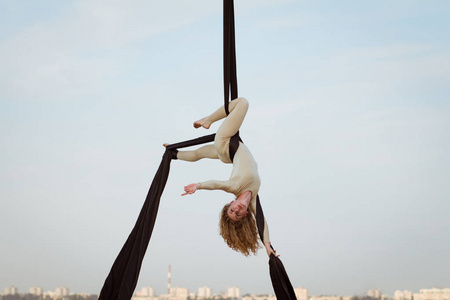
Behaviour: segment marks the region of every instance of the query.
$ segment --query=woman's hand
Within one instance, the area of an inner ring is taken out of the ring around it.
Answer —
[[[200,184],[198,183],[192,183],[194,184],[190,184],[184,187],[184,189],[185,193],[180,196],[184,196],[186,195],[195,193],[195,192],[198,188]]]
[[[264,245],[266,249],[266,251],[269,257],[270,257],[271,253],[272,254],[276,257],[278,257],[280,256],[276,254],[276,250],[273,250],[271,246],[270,242],[266,242],[265,244],[264,242]]]

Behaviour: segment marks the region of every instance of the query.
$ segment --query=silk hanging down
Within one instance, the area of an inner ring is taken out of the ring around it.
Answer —
[[[167,147],[159,167],[152,182],[146,198],[135,225],[115,261],[105,281],[99,297],[102,300],[116,299],[127,300],[131,299],[137,283],[143,259],[149,243],[155,223],[161,197],[169,175],[170,165],[172,158],[172,150],[210,142],[214,140],[214,134],[171,145]]]
[[[223,29],[224,77],[224,106],[226,114],[229,114],[228,104],[230,100],[236,99],[238,96],[236,59],[235,42],[234,6],[233,0],[224,0],[223,15]],[[277,299],[282,300],[296,300],[296,296],[290,280],[280,259],[272,254],[269,259],[269,270],[272,283]],[[257,199],[257,204],[256,221],[261,241],[263,241],[264,217],[258,194]],[[238,132],[230,139],[229,154],[232,161],[239,146],[239,142],[242,142]]]

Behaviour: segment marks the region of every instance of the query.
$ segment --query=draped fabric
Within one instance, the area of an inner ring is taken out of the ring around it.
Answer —
[[[223,38],[224,54],[224,106],[227,116],[229,113],[228,105],[229,101],[238,98],[236,58],[235,43],[234,8],[233,0],[224,0]],[[280,259],[272,254],[269,260],[269,267],[272,283],[277,299],[284,300],[292,300],[296,299],[294,291],[284,267]],[[256,221],[261,241],[264,241],[264,214],[260,202],[259,195],[257,195],[257,202]],[[234,156],[239,146],[239,142],[242,142],[238,131],[230,140],[229,151],[231,160],[233,161]],[[231,99],[230,98],[231,91]]]
[[[278,300],[295,300],[297,299],[293,288],[289,278],[282,262],[279,258],[271,254],[269,260],[269,271],[272,283],[273,288],[276,296]],[[256,221],[259,234],[262,241],[264,236],[264,215],[258,194],[256,201]],[[273,248],[271,244],[272,250]]]
[[[238,96],[236,59],[235,42],[234,9],[233,0],[224,0],[223,37],[224,87],[224,106],[227,116],[229,113],[228,105],[230,100],[236,99]],[[287,274],[281,261],[278,257],[271,255],[269,260],[270,272],[272,283],[277,299],[288,300],[296,299],[294,291]],[[264,216],[260,202],[259,195],[257,195],[257,204],[256,221],[261,241],[263,241],[264,220]],[[229,151],[231,160],[233,161],[234,156],[239,146],[239,142],[242,142],[238,132],[230,140]]]
[[[233,0],[224,0],[223,4],[223,53],[224,93],[224,106],[226,114],[229,115],[229,101],[238,98],[236,59],[235,42],[234,7]],[[230,159],[233,161],[235,153],[239,145],[239,141],[242,141],[239,136],[239,130],[230,140],[230,150],[235,148],[235,151],[230,151]]]
[[[271,253],[269,260],[269,267],[270,275],[274,291],[276,296],[278,300],[292,300],[297,299],[293,288],[286,271],[280,259],[272,254]]]
[[[133,229],[116,259],[105,282],[100,294],[99,299],[121,299],[126,300],[131,299],[137,283],[141,266],[153,229],[156,219],[161,195],[164,189],[169,174],[171,158],[171,153],[166,150],[156,174],[154,178],[147,196],[136,223]]]
[[[224,69],[223,67],[224,79],[224,105],[227,116],[229,113],[229,108],[228,110],[229,101],[238,98],[237,78],[236,61],[235,40],[234,11],[234,7],[233,0],[224,0],[223,4],[223,61]],[[230,91],[231,93],[231,100],[230,97]]]
[[[156,220],[160,199],[168,179],[171,160],[175,158],[173,154],[177,149],[206,143],[214,142],[215,133],[203,137],[169,145],[166,149],[159,167],[152,182],[148,193],[135,225],[115,261],[100,293],[99,300],[105,300],[114,299],[127,300],[131,299],[137,283],[143,259],[149,243]],[[235,43],[234,14],[233,0],[224,0],[224,107],[227,114],[229,114],[228,105],[229,101],[238,98]],[[277,299],[284,300],[296,300],[295,294],[283,265],[278,257],[271,255],[269,261],[270,276]],[[264,216],[258,195],[257,202],[256,222],[261,240],[263,240]],[[233,159],[241,140],[238,133],[230,139],[230,158]]]
[[[134,227],[116,259],[105,282],[100,294],[99,299],[105,300],[114,299],[119,299],[126,300],[131,299],[137,283],[142,262],[148,246],[152,233],[156,219],[161,196],[167,181],[169,174],[172,155],[171,151],[177,149],[210,142],[214,140],[215,134],[206,136],[171,145],[167,147],[151,185],[145,201]]]

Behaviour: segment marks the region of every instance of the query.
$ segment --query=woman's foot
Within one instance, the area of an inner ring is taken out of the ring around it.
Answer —
[[[202,127],[206,129],[209,129],[211,124],[207,122],[206,123],[206,118],[203,118],[199,120],[194,122],[193,124],[194,128],[198,128]]]

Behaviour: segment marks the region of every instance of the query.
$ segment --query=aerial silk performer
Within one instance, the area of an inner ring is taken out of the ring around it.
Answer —
[[[258,194],[260,182],[256,164],[250,152],[241,139],[238,131],[245,117],[248,107],[248,101],[243,98],[238,98],[237,87],[233,0],[224,0],[224,106],[209,116],[193,123],[195,127],[208,129],[211,124],[225,118],[217,133],[173,144],[167,145],[159,167],[152,182],[148,193],[135,225],[113,264],[100,293],[99,300],[116,299],[129,300],[132,296],[137,283],[143,259],[147,249],[154,227],[161,197],[169,175],[171,160],[176,159],[193,161],[203,158],[210,158],[219,159],[225,163],[233,163],[233,170],[229,181],[219,181],[215,180],[187,185],[183,195],[192,194],[198,189],[220,189],[233,194],[237,197],[232,203],[225,205],[221,213],[220,228],[221,234],[229,247],[246,255],[256,252],[259,247],[257,238],[258,234],[265,247],[269,257],[269,270],[272,283],[277,299],[282,300],[296,300],[295,294],[287,274],[281,261],[270,243],[269,234]],[[214,143],[192,151],[181,151],[177,149],[214,142]]]
[[[225,205],[220,214],[220,234],[229,247],[247,256],[251,253],[256,254],[259,247],[258,238],[258,231],[255,217],[257,209],[256,201],[261,182],[255,160],[246,145],[240,142],[232,161],[230,157],[230,140],[238,131],[243,122],[249,107],[248,101],[244,98],[237,98],[229,103],[229,115],[227,116],[223,106],[208,116],[195,122],[193,127],[209,129],[213,122],[225,119],[215,135],[214,144],[205,146],[193,151],[176,151],[173,157],[181,160],[194,162],[204,158],[219,159],[225,164],[234,164],[230,179],[226,181],[212,180],[204,182],[190,184],[184,187],[185,192],[182,196],[194,193],[198,190],[221,190],[233,194],[237,199]],[[276,251],[271,247],[267,223],[264,218],[262,239],[268,255],[276,255]]]
[[[171,161],[175,159],[194,161],[204,158],[219,159],[226,163],[233,163],[233,171],[228,181],[220,181],[214,180],[186,185],[184,195],[193,194],[199,189],[211,190],[218,189],[234,194],[237,198],[231,204],[226,204],[222,210],[220,221],[220,233],[229,247],[247,256],[251,253],[255,253],[259,247],[257,238],[258,234],[265,247],[269,257],[269,269],[274,291],[278,300],[292,300],[297,299],[287,274],[281,261],[270,243],[268,228],[262,209],[258,193],[260,182],[256,163],[247,147],[233,135],[240,127],[248,109],[248,101],[244,98],[237,98],[229,103],[230,113],[226,118],[224,107],[220,108],[212,114],[194,123],[194,127],[201,127],[208,128],[213,122],[225,118],[217,133],[174,144],[165,144],[166,149],[159,167],[153,180],[137,221],[133,229],[113,265],[101,291],[99,299],[131,299],[137,283],[143,259],[149,243],[155,223],[161,197],[169,174]],[[179,151],[178,149],[212,142],[215,144],[205,146],[193,151]]]

